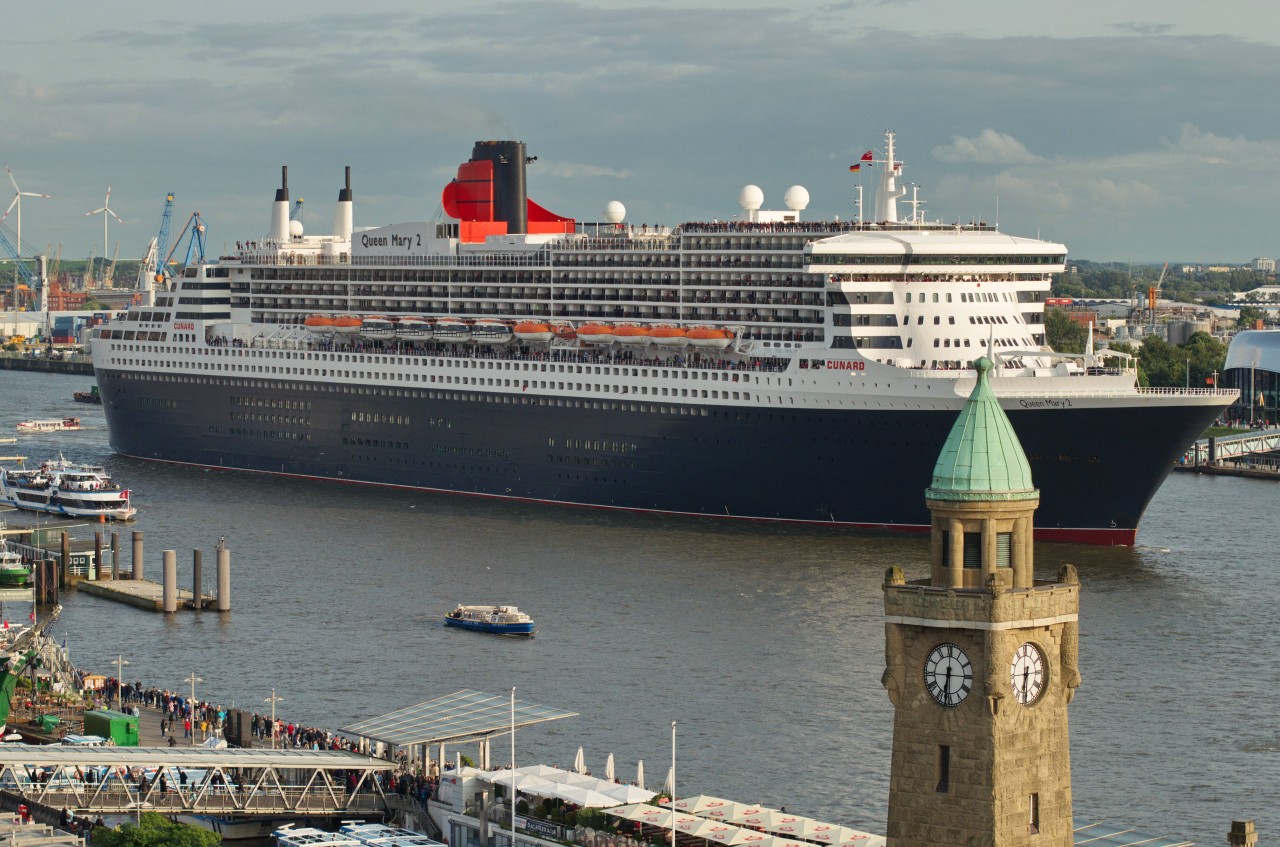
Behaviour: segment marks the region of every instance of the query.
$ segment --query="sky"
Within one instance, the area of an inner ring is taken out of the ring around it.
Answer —
[[[1276,217],[1280,172],[1280,5],[1270,0],[1227,0],[1212,9],[1184,0],[965,0],[598,2],[473,0],[467,4],[386,0],[187,4],[68,0],[25,7],[0,30],[0,153],[22,190],[53,195],[21,202],[24,254],[63,244],[63,258],[104,255],[102,215],[85,216],[111,191],[107,251],[138,259],[158,230],[166,193],[175,192],[174,231],[196,210],[207,221],[210,249],[265,235],[281,165],[289,165],[291,197],[303,199],[307,232],[328,233],[344,166],[352,165],[356,227],[435,219],[441,190],[480,139],[521,139],[539,160],[528,167],[529,196],[556,213],[600,221],[606,202],[620,200],[634,224],[732,218],[741,186],[756,183],[776,210],[788,186],[804,185],[812,196],[806,218],[852,218],[859,176],[871,209],[874,175],[852,175],[847,167],[894,129],[905,182],[918,185],[928,219],[998,221],[1003,231],[1065,243],[1072,258],[1099,261],[1244,263],[1256,256],[1280,257]],[[0,209],[12,201],[13,187],[0,176]],[[16,209],[3,223],[16,230]]]

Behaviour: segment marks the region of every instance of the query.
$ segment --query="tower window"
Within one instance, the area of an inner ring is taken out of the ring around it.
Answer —
[[[976,569],[981,567],[982,553],[982,538],[980,533],[965,533],[963,544],[963,567]]]
[[[1032,793],[1030,796],[1029,834],[1035,835],[1039,833],[1040,829],[1040,810],[1039,797],[1038,793]]]
[[[1011,567],[1011,553],[1012,533],[997,533],[996,540],[996,567],[1005,568]]]
[[[949,762],[950,758],[948,745],[939,745],[938,770],[938,781],[936,791],[942,793],[948,792],[949,788]]]

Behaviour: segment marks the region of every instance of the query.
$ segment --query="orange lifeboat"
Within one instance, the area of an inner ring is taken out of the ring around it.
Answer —
[[[688,343],[692,346],[700,348],[723,349],[729,346],[735,337],[733,331],[723,328],[700,326],[688,329],[687,334]]]
[[[313,332],[321,334],[332,334],[335,330],[335,319],[332,315],[318,314],[312,314],[305,319],[304,324],[307,329]]]
[[[555,334],[550,324],[537,321],[517,321],[512,328],[513,335],[522,341],[547,342],[551,340]]]
[[[632,346],[643,346],[651,344],[650,331],[648,327],[635,324],[620,324],[614,328],[614,338],[622,344]]]
[[[360,331],[362,324],[362,317],[355,315],[338,315],[334,320],[334,332],[341,334],[356,334]]]
[[[653,327],[650,331],[650,336],[654,345],[669,347],[684,347],[687,343],[687,330],[682,327],[666,324],[661,324]]]
[[[577,330],[570,324],[557,324],[552,327],[556,339],[563,341],[574,341],[577,337]]]
[[[615,340],[614,327],[607,324],[587,323],[578,327],[577,334],[582,341],[594,344],[610,344]]]

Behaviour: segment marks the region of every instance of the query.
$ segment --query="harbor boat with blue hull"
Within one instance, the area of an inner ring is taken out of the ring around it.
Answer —
[[[531,617],[514,606],[498,605],[459,605],[444,618],[445,625],[465,629],[501,635],[533,636],[535,628],[535,622]]]
[[[1215,388],[1143,389],[1132,361],[1104,351],[1060,355],[1045,345],[1044,302],[1067,261],[1065,245],[1007,234],[981,220],[960,224],[925,220],[915,199],[905,217],[898,210],[903,165],[890,132],[883,153],[863,157],[882,171],[873,220],[804,220],[808,191],[788,188],[783,211],[764,210],[760,188],[742,189],[738,220],[686,222],[675,227],[628,224],[620,202],[606,204],[606,222],[587,224],[550,212],[526,196],[523,142],[479,141],[441,198],[449,220],[356,230],[349,171],[331,234],[302,234],[290,222],[287,177],[277,191],[267,235],[245,249],[193,264],[155,294],[155,305],[131,309],[93,332],[91,350],[113,450],[131,457],[201,466],[583,507],[833,526],[928,532],[930,519],[919,492],[973,383],[971,362],[983,354],[996,363],[989,380],[1024,446],[1042,494],[1034,532],[1038,539],[1133,545],[1143,512],[1178,458],[1239,393]]]

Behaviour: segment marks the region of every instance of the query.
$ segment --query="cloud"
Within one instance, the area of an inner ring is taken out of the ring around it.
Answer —
[[[1124,22],[1113,25],[1116,30],[1134,35],[1145,36],[1157,36],[1166,35],[1174,30],[1173,25],[1166,23],[1140,22]]]
[[[972,138],[953,136],[950,144],[938,146],[933,149],[933,155],[941,161],[951,163],[999,164],[1029,164],[1043,161],[1042,157],[1034,155],[1020,142],[1010,135],[988,128]]]
[[[595,165],[566,162],[552,162],[543,171],[549,175],[562,178],[571,178],[586,177],[590,178],[607,177],[622,180],[630,179],[632,174],[629,170],[604,167]]]

